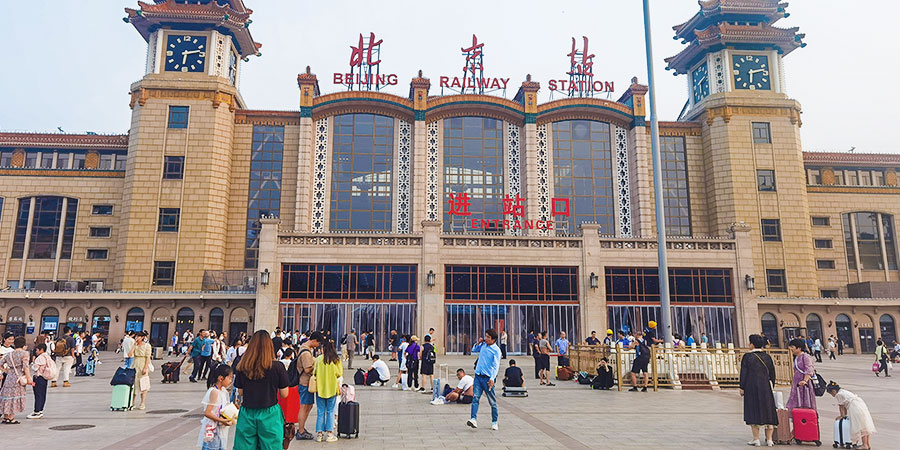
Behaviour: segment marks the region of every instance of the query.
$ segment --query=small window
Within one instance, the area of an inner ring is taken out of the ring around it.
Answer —
[[[835,181],[835,185],[845,185],[845,181],[844,172],[845,171],[836,169],[834,172]]]
[[[839,291],[837,290],[824,289],[820,291],[822,299],[823,298],[837,298],[839,295]]]
[[[56,169],[70,169],[69,165],[71,160],[71,153],[57,153]]]
[[[168,128],[187,128],[188,124],[189,107],[185,106],[169,106],[168,124]]]
[[[821,226],[825,227],[830,226],[830,218],[828,217],[812,217],[812,226]]]
[[[753,137],[753,142],[763,144],[771,144],[770,125],[769,123],[759,122],[752,123]]]
[[[165,156],[163,179],[183,179],[183,168],[184,156]]]
[[[54,152],[43,152],[41,158],[40,167],[44,169],[53,169],[53,162]]]
[[[821,171],[818,169],[807,169],[807,183],[810,185],[821,185],[822,183]]]
[[[3,151],[5,152],[0,152],[0,167],[11,167],[12,163],[12,159],[13,153],[12,151]]]
[[[761,223],[762,225],[762,230],[763,240],[766,241],[781,242],[780,223],[780,219],[762,219]]]
[[[127,158],[127,154],[118,154],[117,156],[116,154],[115,166],[115,170],[120,171],[124,171],[126,168]]]
[[[177,232],[179,228],[180,212],[180,208],[160,208],[159,213],[159,218],[158,231],[163,232]]]
[[[110,227],[90,227],[90,237],[101,238],[106,238],[110,237],[111,229]]]
[[[73,156],[72,169],[85,169],[86,154],[82,153],[74,153]]]
[[[113,215],[113,205],[93,205],[92,210],[92,215]]]
[[[835,269],[835,261],[833,260],[817,260],[817,269],[822,270],[831,270]]]
[[[111,154],[100,154],[99,169],[104,170],[113,170],[115,163],[115,156],[117,155]]]
[[[816,239],[814,240],[815,248],[820,249],[829,249],[833,248],[833,243],[831,239]]]
[[[874,186],[885,186],[885,175],[883,171],[879,170],[874,170],[872,173],[872,181]]]
[[[154,261],[153,284],[159,286],[171,286],[174,284],[175,268],[175,261]]]
[[[108,259],[108,249],[87,249],[87,260],[104,260]]]
[[[34,168],[38,167],[38,159],[39,153],[35,152],[26,152],[25,157],[24,168]]]
[[[757,170],[758,186],[758,191],[776,191],[775,172],[774,170]]]
[[[844,173],[845,175],[846,185],[853,186],[859,186],[859,175],[857,170],[845,170]]]
[[[784,269],[766,269],[768,292],[787,292],[786,278]]]

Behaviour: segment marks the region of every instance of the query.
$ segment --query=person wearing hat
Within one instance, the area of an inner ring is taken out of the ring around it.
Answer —
[[[424,392],[424,387],[420,387],[419,380],[419,372],[422,347],[418,343],[419,338],[415,335],[410,336],[410,345],[405,349],[408,370],[407,387],[412,389],[415,384],[415,391]]]
[[[598,339],[596,335],[596,331],[591,331],[591,335],[587,338],[585,340],[586,344],[589,345],[598,345],[600,344],[600,340]]]
[[[841,388],[837,383],[831,380],[826,387],[826,391],[836,399],[840,409],[840,415],[834,420],[839,420],[845,417],[849,419],[850,423],[850,442],[856,442],[862,439],[863,449],[870,449],[870,436],[877,432],[869,410],[865,402],[861,398],[849,391]]]
[[[614,345],[614,334],[612,330],[607,328],[606,332],[606,336],[603,342],[603,346],[610,347]]]
[[[649,346],[651,346],[665,342],[657,337],[657,322],[651,320],[648,323],[648,328],[644,331],[643,336]]]

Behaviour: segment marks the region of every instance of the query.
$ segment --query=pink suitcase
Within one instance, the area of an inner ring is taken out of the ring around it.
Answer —
[[[794,408],[792,412],[793,429],[794,439],[798,444],[805,442],[814,443],[818,446],[821,446],[817,411],[812,409]]]

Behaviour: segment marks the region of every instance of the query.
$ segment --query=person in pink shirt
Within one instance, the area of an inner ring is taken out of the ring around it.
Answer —
[[[47,345],[42,343],[37,345],[35,349],[36,356],[32,364],[34,380],[33,388],[35,401],[34,404],[34,412],[26,417],[29,419],[41,419],[44,415],[43,410],[45,406],[48,382],[56,378],[58,374],[56,365],[47,352]]]

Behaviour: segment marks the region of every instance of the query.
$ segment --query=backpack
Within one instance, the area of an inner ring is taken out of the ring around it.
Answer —
[[[297,367],[299,357],[295,357],[289,365],[287,369],[289,382],[288,386],[293,387],[298,386],[300,381],[300,374]]]
[[[51,359],[49,363],[47,366],[51,376],[51,378],[47,380],[50,381],[58,378],[59,374],[59,368]]]
[[[54,355],[63,357],[68,356],[69,350],[67,346],[65,335],[56,341],[54,349]]]
[[[427,363],[432,364],[436,362],[436,353],[433,346],[430,346],[430,348],[423,352],[423,362]]]
[[[354,384],[357,385],[365,385],[366,383],[366,373],[362,368],[358,369],[354,375]]]
[[[584,371],[581,371],[577,373],[577,380],[579,384],[588,385],[592,384],[593,378],[588,373]]]

